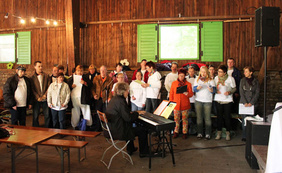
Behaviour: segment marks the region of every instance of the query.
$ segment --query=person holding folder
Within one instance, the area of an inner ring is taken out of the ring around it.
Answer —
[[[258,107],[259,91],[260,93],[259,83],[257,79],[253,77],[254,68],[250,66],[248,66],[243,69],[245,77],[241,79],[240,84],[239,90],[241,98],[240,99],[239,103],[244,105],[246,107],[250,107],[254,106],[254,111],[255,113]],[[246,141],[246,140],[245,121],[243,120],[247,117],[245,116],[252,116],[250,115],[241,114],[242,118],[242,141]],[[255,115],[254,113],[253,117]]]
[[[189,98],[193,96],[192,85],[185,78],[185,76],[187,72],[185,69],[182,68],[178,70],[178,76],[177,80],[172,83],[170,91],[169,100],[174,102],[178,105],[174,108],[174,120],[176,124],[176,126],[174,132],[173,138],[177,138],[179,135],[179,130],[180,118],[182,114],[182,122],[183,126],[182,131],[183,129],[183,134],[182,138],[187,140],[188,124],[188,112],[191,107],[190,103]]]

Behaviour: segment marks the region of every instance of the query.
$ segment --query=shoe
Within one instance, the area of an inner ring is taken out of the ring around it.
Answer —
[[[188,135],[187,134],[183,134],[182,137],[183,139],[187,139]]]
[[[246,142],[246,138],[242,138],[241,141]]]
[[[218,131],[217,134],[216,138],[214,139],[216,140],[220,140],[221,138],[222,131]]]
[[[226,141],[230,141],[231,140],[230,136],[230,132],[228,131],[226,131]]]
[[[133,150],[127,150],[127,153],[130,155],[134,154],[132,153],[138,150],[137,146],[136,148],[135,146]]]
[[[205,137],[205,140],[210,140],[211,139],[210,135],[207,134]]]
[[[173,136],[173,138],[177,138],[179,135],[180,134],[175,132]]]
[[[202,134],[198,134],[197,137],[198,139],[202,139],[203,138]]]

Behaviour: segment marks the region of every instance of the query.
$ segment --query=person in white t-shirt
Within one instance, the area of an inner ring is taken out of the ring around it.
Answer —
[[[177,62],[172,62],[171,69],[172,72],[171,72],[166,76],[164,84],[166,89],[168,93],[167,98],[169,98],[170,90],[172,82],[175,82],[173,81],[177,80],[178,76],[178,74],[177,70],[178,66]]]
[[[132,81],[130,84],[130,88],[131,106],[131,111],[144,110],[146,99],[146,89],[141,86],[141,85],[145,83],[142,79],[142,75],[141,71],[137,71],[136,74],[136,80]]]
[[[161,85],[161,80],[160,82],[161,76],[161,74],[155,70],[156,66],[155,65],[152,61],[146,63],[146,69],[149,73],[149,75],[148,82],[141,85],[142,87],[146,88],[146,112],[148,112],[153,113],[156,109],[158,106],[158,97],[160,93]]]
[[[14,125],[20,125],[25,126],[26,124],[26,110],[27,108],[31,109],[32,107],[32,97],[31,84],[29,79],[25,76],[26,68],[22,66],[18,66],[16,70],[16,74],[11,77],[8,78],[3,88],[4,107],[10,109],[11,117],[11,123]]]
[[[227,72],[227,67],[224,65],[220,65],[218,68],[218,76],[215,77],[215,82],[217,89],[214,99],[216,101],[217,113],[217,123],[218,121],[217,128],[218,131],[215,139],[218,140],[221,138],[221,134],[223,125],[223,121],[225,122],[226,130],[226,140],[230,140],[231,120],[231,111],[233,100],[232,94],[236,91],[236,85],[235,81],[233,77],[228,75]]]
[[[213,79],[211,78],[209,74],[208,69],[205,65],[200,68],[200,72],[194,83],[194,92],[196,93],[195,100],[195,109],[197,117],[197,125],[198,133],[197,138],[200,139],[203,137],[203,118],[205,121],[205,139],[208,140],[211,138],[211,110],[212,106],[213,94],[216,90],[215,84]]]

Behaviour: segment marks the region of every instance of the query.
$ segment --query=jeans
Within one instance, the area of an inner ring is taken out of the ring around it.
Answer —
[[[146,112],[152,113],[157,109],[158,105],[158,99],[146,98],[146,104],[145,102],[146,108]]]
[[[197,126],[198,134],[203,134],[203,118],[205,121],[205,134],[207,135],[211,135],[211,113],[212,103],[208,103],[195,101],[195,108],[197,119]]]
[[[232,102],[231,102],[227,104],[221,104],[217,102],[216,101],[217,113],[218,111],[217,118],[217,130],[220,131],[222,130],[223,125],[223,121],[225,122],[226,130],[226,131],[230,131],[231,129],[231,114]]]
[[[58,118],[59,120],[59,128],[62,129],[66,129],[66,124],[65,120],[66,118],[65,116],[66,110],[62,110],[58,111],[58,110],[51,109],[53,123],[53,127],[56,128],[58,127]]]
[[[49,108],[47,104],[47,101],[41,102],[35,101],[33,107],[33,126],[35,127],[39,127],[39,123],[38,119],[40,111],[40,107],[42,107],[44,116],[45,126],[47,128],[49,127],[50,123]]]
[[[133,103],[131,103],[131,111],[134,111],[145,110],[141,107],[139,107]]]
[[[17,107],[17,110],[15,110],[12,108],[10,109],[11,117],[11,121],[12,125],[20,125],[25,126],[26,124],[26,107]]]

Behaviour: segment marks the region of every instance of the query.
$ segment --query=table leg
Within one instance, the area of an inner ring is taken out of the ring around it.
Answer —
[[[15,173],[15,149],[13,144],[11,144],[11,162],[12,160],[11,167],[12,173]]]
[[[64,173],[64,154],[63,147],[60,147],[61,163],[61,173]]]
[[[38,146],[36,144],[35,148],[36,156],[36,172],[38,173],[39,172],[38,161]]]
[[[162,158],[166,157],[165,156],[165,140],[164,131],[160,132],[162,133],[162,142],[163,146],[162,147]]]

